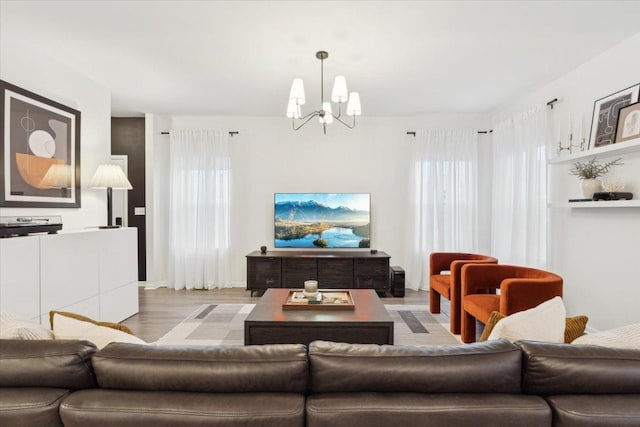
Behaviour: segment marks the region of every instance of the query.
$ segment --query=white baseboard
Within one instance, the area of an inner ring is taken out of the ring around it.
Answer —
[[[139,282],[141,287],[144,287],[145,290],[151,290],[166,287],[168,287],[167,283],[162,281],[160,282],[153,283],[147,282]]]
[[[161,288],[165,288],[169,287],[168,283],[163,281],[158,282],[154,283],[142,281],[141,281],[137,283],[139,287],[143,287],[146,290],[152,290]],[[233,282],[230,287],[235,288],[246,288],[246,283],[242,282]]]

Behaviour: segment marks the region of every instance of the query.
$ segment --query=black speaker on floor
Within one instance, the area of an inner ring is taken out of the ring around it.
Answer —
[[[398,266],[390,266],[390,274],[391,294],[395,297],[405,297],[405,272],[403,268]]]

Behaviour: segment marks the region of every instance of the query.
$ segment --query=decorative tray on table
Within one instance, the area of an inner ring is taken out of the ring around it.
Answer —
[[[283,304],[283,309],[296,309],[319,310],[353,310],[355,307],[351,293],[348,291],[330,291],[320,290],[314,295],[310,295],[302,291],[292,290],[287,296],[285,304]]]

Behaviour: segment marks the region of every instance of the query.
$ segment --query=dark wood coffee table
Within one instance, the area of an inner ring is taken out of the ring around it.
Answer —
[[[371,289],[349,289],[354,300],[355,310],[329,310],[309,309],[283,310],[283,305],[290,290],[282,288],[270,288],[263,295],[245,321],[245,345],[289,343],[300,343],[308,345],[311,341],[320,340],[355,343],[393,344],[394,329],[393,322],[375,291]]]

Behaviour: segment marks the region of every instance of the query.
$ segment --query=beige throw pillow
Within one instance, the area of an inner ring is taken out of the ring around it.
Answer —
[[[512,342],[519,340],[530,340],[561,343],[564,343],[565,323],[566,311],[563,303],[561,297],[555,297],[531,309],[515,313],[500,320],[494,327],[489,336],[489,340],[504,338]]]
[[[629,325],[605,331],[584,335],[574,340],[571,344],[579,344],[596,345],[617,348],[640,349],[640,323],[638,323]]]
[[[53,339],[54,337],[52,332],[38,323],[33,321],[21,318],[18,316],[3,311],[0,315],[0,338],[5,339],[17,339],[34,340]]]
[[[565,326],[564,343],[571,343],[576,339],[584,334],[588,321],[588,317],[584,315],[576,315],[578,316],[568,317],[565,320]],[[506,316],[497,311],[493,311],[484,327],[482,334],[479,341],[486,341],[496,324]]]
[[[59,314],[54,312],[53,319],[53,332],[56,339],[70,339],[87,340],[94,343],[99,350],[112,342],[119,342],[137,344],[147,344],[146,342],[132,335],[109,327],[100,326],[90,322],[83,321]]]

